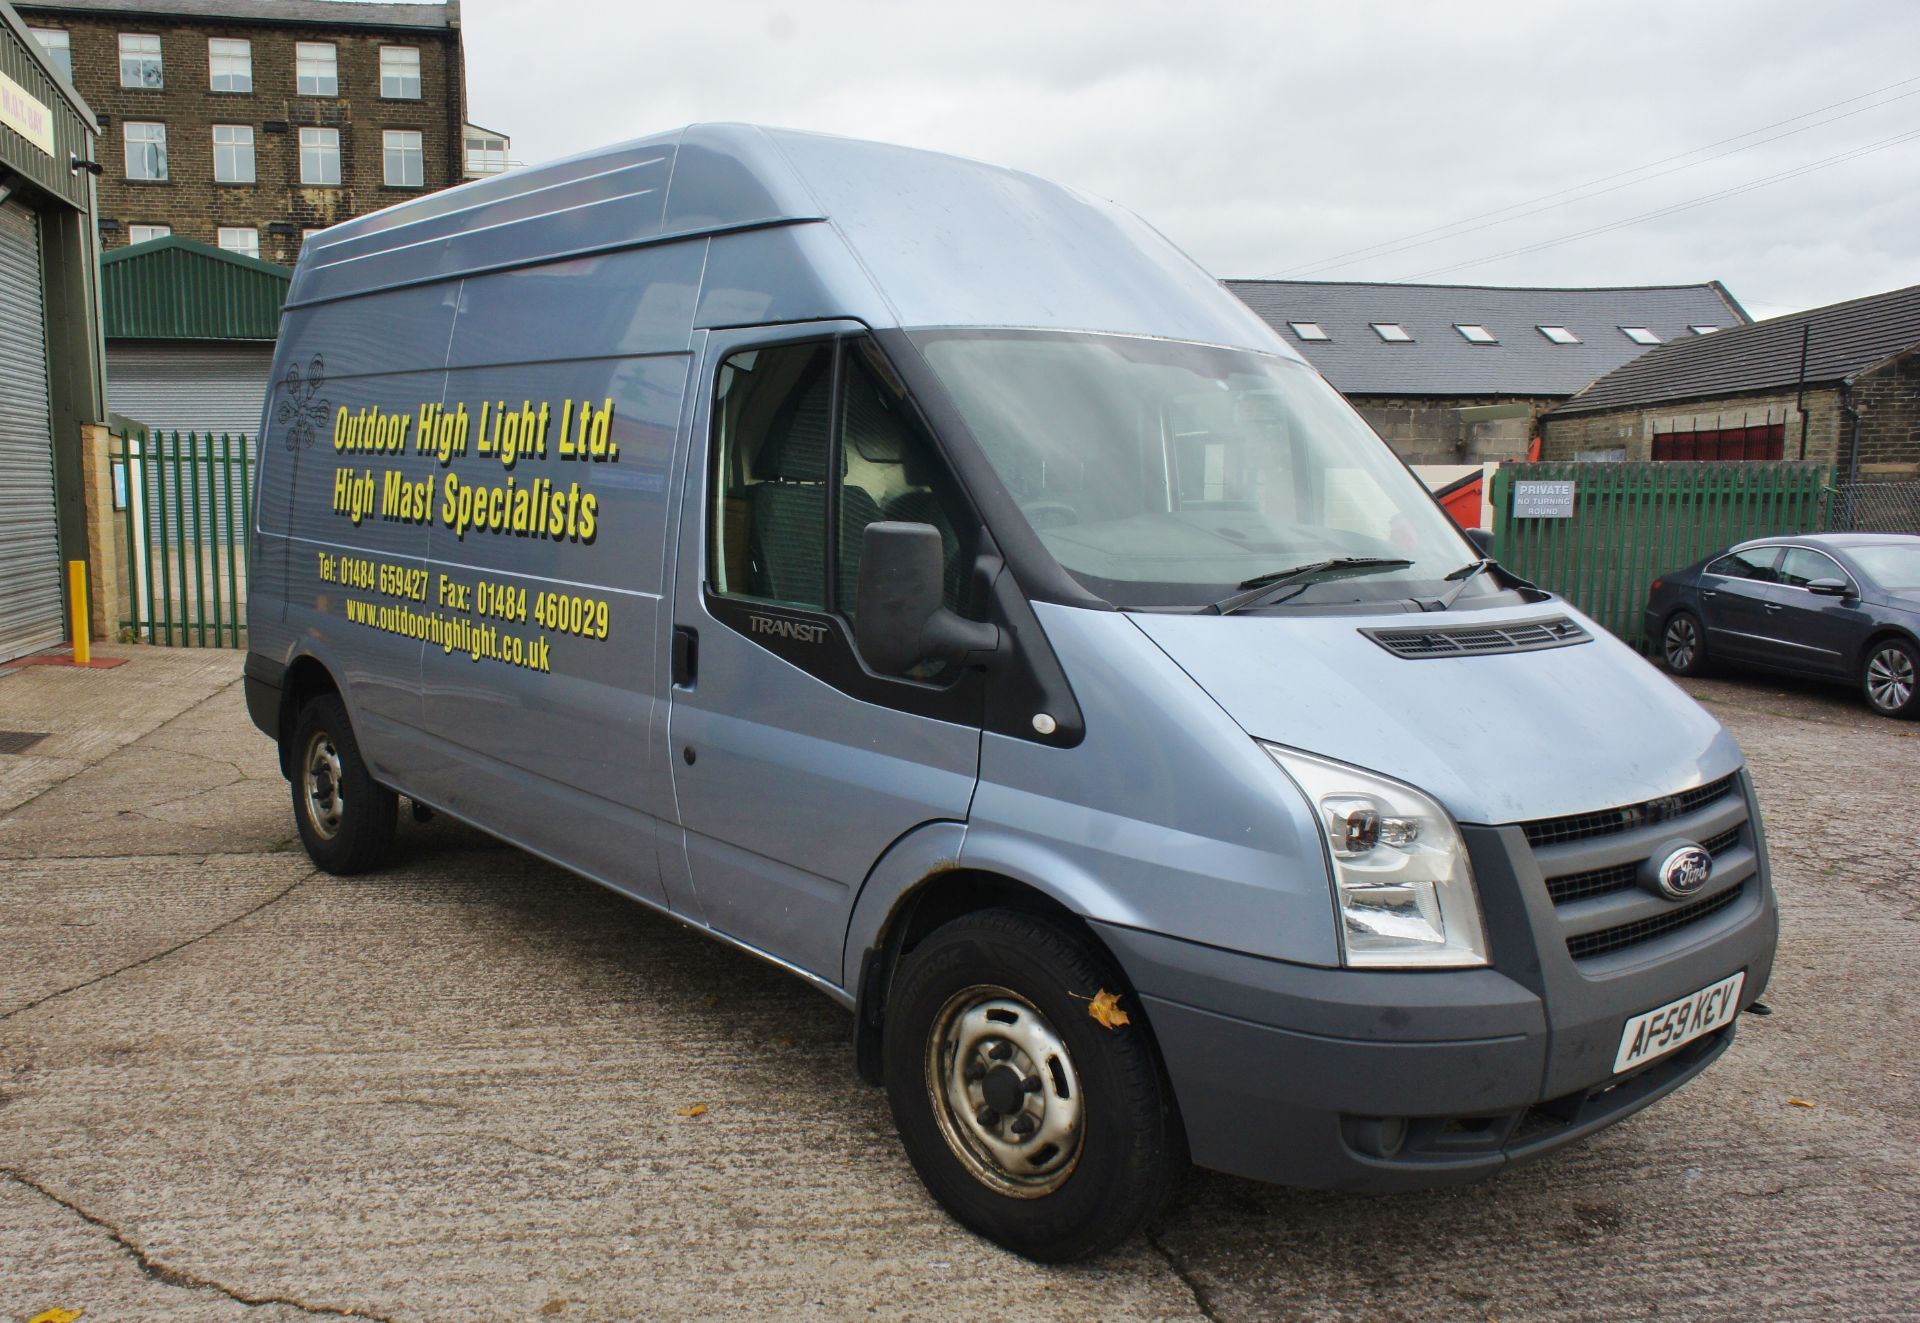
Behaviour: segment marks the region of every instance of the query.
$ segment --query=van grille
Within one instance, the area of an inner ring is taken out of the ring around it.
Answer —
[[[1546,619],[1490,625],[1424,629],[1364,629],[1360,632],[1397,656],[1412,659],[1485,655],[1524,652],[1572,645],[1591,641],[1591,636],[1583,627],[1565,616]]]
[[[1536,848],[1581,840],[1631,829],[1689,814],[1719,801],[1737,789],[1737,774],[1677,794],[1618,808],[1539,820],[1522,824],[1528,842]]]
[[[1548,879],[1547,886],[1550,897],[1558,905],[1630,888],[1636,884],[1640,863],[1633,862]],[[1739,843],[1742,828],[1734,827],[1699,843],[1716,859]]]
[[[1569,953],[1576,961],[1603,955],[1673,932],[1704,919],[1729,907],[1746,893],[1747,883],[1706,899],[1666,911],[1655,916],[1586,934],[1570,937],[1567,942]]]

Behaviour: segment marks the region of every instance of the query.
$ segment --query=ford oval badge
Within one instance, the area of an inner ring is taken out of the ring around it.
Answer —
[[[1712,871],[1713,857],[1703,848],[1694,844],[1686,844],[1671,851],[1660,864],[1656,876],[1657,883],[1661,892],[1671,899],[1684,899],[1697,893],[1708,881]]]

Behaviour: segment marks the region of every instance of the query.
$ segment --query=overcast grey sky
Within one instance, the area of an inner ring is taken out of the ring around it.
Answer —
[[[1086,0],[856,0],[647,2],[643,0],[463,0],[471,118],[513,136],[515,158],[530,164],[699,120],[741,120],[880,139],[954,152],[1035,172],[1133,208],[1218,275],[1556,285],[1674,283],[1721,278],[1757,318],[1920,282],[1920,5],[1910,0],[1705,0],[1445,3]],[[1530,252],[1513,252],[1673,207],[1682,209]],[[1720,200],[1686,203],[1811,166],[1821,167]]]

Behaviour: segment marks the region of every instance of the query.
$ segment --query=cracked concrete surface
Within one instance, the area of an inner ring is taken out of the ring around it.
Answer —
[[[1903,1318],[1920,1312],[1920,1083],[1911,988],[1920,970],[1920,830],[1913,812],[1920,729],[1872,719],[1839,693],[1747,682],[1690,682],[1746,745],[1761,789],[1781,888],[1785,932],[1767,1020],[1748,1018],[1729,1057],[1675,1098],[1556,1158],[1462,1190],[1374,1199],[1289,1191],[1198,1173],[1153,1232],[1096,1264],[1043,1270],[976,1242],[932,1208],[897,1148],[882,1096],[852,1079],[846,1015],[784,975],[453,823],[403,824],[398,859],[378,876],[339,880],[315,872],[298,849],[270,745],[245,720],[235,655],[128,650],[130,665],[106,672],[28,671],[0,679],[0,728],[57,729],[35,767],[0,769],[0,1157],[0,1319],[64,1305],[95,1319],[843,1318],[1290,1319]]]

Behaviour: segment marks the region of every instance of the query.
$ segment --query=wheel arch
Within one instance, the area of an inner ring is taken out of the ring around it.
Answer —
[[[277,720],[279,761],[283,777],[292,780],[291,749],[293,730],[302,710],[315,699],[330,694],[339,697],[345,703],[344,691],[326,663],[311,653],[304,653],[291,660],[284,676]]]

